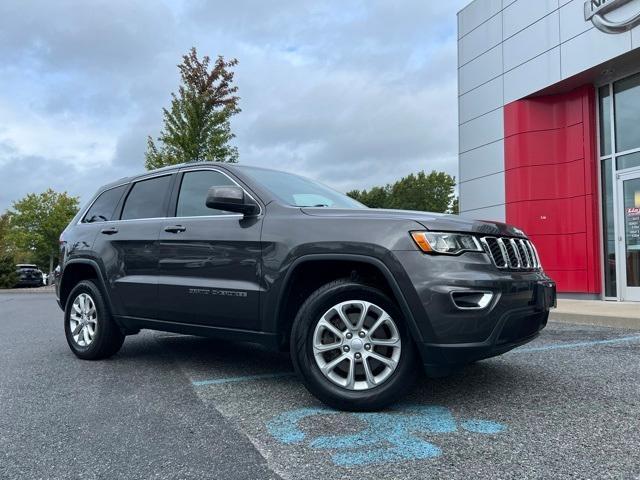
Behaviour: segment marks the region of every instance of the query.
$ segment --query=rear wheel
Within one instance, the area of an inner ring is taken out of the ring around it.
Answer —
[[[78,283],[70,293],[65,310],[65,334],[67,342],[74,354],[80,358],[90,360],[106,358],[111,356],[121,349],[125,337],[113,320],[104,300],[102,293],[95,283],[89,280],[85,280]]]
[[[361,283],[348,280],[338,280],[321,287],[308,298],[301,308],[295,320],[292,332],[291,347],[294,365],[309,391],[325,403],[341,410],[362,411],[379,409],[397,400],[412,386],[416,371],[415,350],[403,317],[394,302],[378,289]]]

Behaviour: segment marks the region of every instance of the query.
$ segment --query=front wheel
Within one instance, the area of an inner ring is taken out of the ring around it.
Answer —
[[[338,280],[323,286],[311,295],[302,306],[294,322],[291,339],[291,349],[294,366],[309,391],[326,404],[338,409],[352,411],[367,411],[380,409],[396,401],[412,386],[416,373],[415,348],[404,319],[394,302],[380,290],[367,285],[349,280]]]

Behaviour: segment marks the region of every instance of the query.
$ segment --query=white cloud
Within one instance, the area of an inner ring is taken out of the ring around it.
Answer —
[[[314,177],[342,190],[379,185],[420,169],[440,169],[456,174],[457,121],[455,14],[465,0],[447,2],[360,0],[352,2],[296,0],[215,2],[120,0],[39,2],[0,2],[0,157],[0,210],[29,191],[41,191],[52,186],[87,198],[101,183],[142,170],[146,135],[157,135],[162,122],[161,108],[168,104],[170,92],[177,88],[177,63],[192,44],[203,54],[237,57],[240,61],[236,75],[243,112],[232,121],[242,162],[282,168]]]

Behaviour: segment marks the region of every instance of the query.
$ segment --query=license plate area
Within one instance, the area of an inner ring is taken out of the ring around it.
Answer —
[[[556,285],[551,282],[541,282],[536,284],[534,295],[534,304],[538,310],[547,310],[557,307],[557,300]]]

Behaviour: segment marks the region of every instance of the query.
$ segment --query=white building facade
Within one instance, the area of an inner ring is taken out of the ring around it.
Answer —
[[[458,14],[459,60],[459,173],[461,214],[473,218],[507,221],[524,229],[537,244],[546,270],[559,284],[559,291],[585,297],[640,301],[640,0],[474,0]]]

